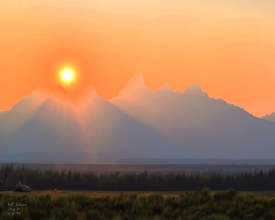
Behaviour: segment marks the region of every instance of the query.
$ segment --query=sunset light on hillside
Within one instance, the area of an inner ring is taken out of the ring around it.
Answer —
[[[58,220],[97,219],[160,219],[191,219],[195,220],[208,219],[275,219],[275,12],[275,0],[86,0],[0,0],[0,194],[0,219],[54,219]]]
[[[274,60],[275,34],[274,4],[270,1],[219,1],[215,0],[203,1],[178,1],[174,0],[170,1],[144,0],[136,1],[112,0],[78,1],[74,0],[30,1],[6,0],[0,2],[0,44],[1,48],[0,59],[1,70],[3,75],[0,82],[0,110],[7,110],[18,101],[36,88],[55,88],[61,79],[56,80],[56,68],[68,65],[74,68],[77,81],[61,81],[63,85],[67,85],[74,90],[74,96],[78,95],[89,86],[93,86],[104,98],[110,99],[115,97],[129,79],[138,73],[143,73],[145,81],[151,89],[155,90],[167,84],[171,85],[176,91],[183,92],[191,85],[199,83],[211,96],[224,99],[245,109],[257,117],[272,113],[275,108],[275,64]],[[14,83],[8,83],[15,78],[19,80]]]

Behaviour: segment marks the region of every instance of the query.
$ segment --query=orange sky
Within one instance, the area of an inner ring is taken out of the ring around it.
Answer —
[[[189,86],[196,83],[200,83],[203,90],[207,91],[210,96],[224,99],[229,102],[241,106],[253,114],[260,116],[275,111],[275,7],[270,0],[257,1],[217,0],[168,0],[50,0],[46,1],[34,0],[9,0],[0,2],[0,109],[8,109],[20,99],[36,88],[55,88],[59,85],[58,78],[58,70],[64,65],[70,65],[76,68],[78,79],[71,91],[75,96],[90,85],[96,88],[99,94],[106,98],[114,97],[130,78],[137,73],[143,73],[146,82],[152,89],[156,89],[166,84],[170,84],[175,90],[183,91]]]

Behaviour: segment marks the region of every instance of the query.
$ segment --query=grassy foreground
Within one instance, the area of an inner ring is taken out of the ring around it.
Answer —
[[[80,196],[82,196],[92,198],[101,198],[108,197],[112,198],[114,197],[118,197],[122,195],[127,196],[136,195],[140,197],[141,196],[145,196],[160,195],[166,198],[167,197],[178,197],[184,194],[186,192],[182,191],[89,191],[61,190],[33,190],[33,191],[26,193],[10,191],[0,192],[0,198],[2,194],[3,195],[7,195],[15,197],[27,196],[30,197],[49,196],[53,199],[61,197]],[[275,199],[275,191],[239,191],[237,195],[241,195],[246,196],[246,195],[253,196],[257,198],[268,199]],[[216,193],[223,192],[225,191],[210,191],[209,193],[213,195]],[[187,191],[190,192],[197,192],[195,191]]]
[[[238,219],[275,219],[275,192],[256,192],[250,193],[231,190],[215,192],[211,192],[204,188],[203,190],[190,192],[92,192],[86,191],[80,192],[51,190],[53,191],[34,191],[30,193],[0,192],[0,219],[32,219],[36,220],[43,219],[92,219],[90,220],[99,219],[116,219],[178,219],[195,219],[221,220]]]

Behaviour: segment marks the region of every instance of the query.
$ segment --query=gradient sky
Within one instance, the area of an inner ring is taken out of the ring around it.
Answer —
[[[147,85],[154,90],[166,84],[170,84],[176,91],[183,91],[189,86],[196,83],[200,83],[203,90],[213,97],[222,98],[231,103],[241,106],[254,115],[261,116],[275,111],[275,4],[273,0],[191,0],[76,0],[9,0],[0,2],[0,109],[7,109],[35,89],[40,88],[55,89],[60,83],[57,76],[58,70],[64,65],[72,65],[78,73],[78,79],[71,91],[72,95],[76,96],[90,85],[94,87],[104,98],[111,98],[117,95],[119,91],[132,76],[138,73],[143,73]]]

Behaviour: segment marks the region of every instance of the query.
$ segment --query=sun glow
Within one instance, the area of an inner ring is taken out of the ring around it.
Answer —
[[[61,69],[60,74],[61,81],[66,84],[71,84],[75,79],[75,72],[73,68],[69,67],[63,67],[65,68]]]

